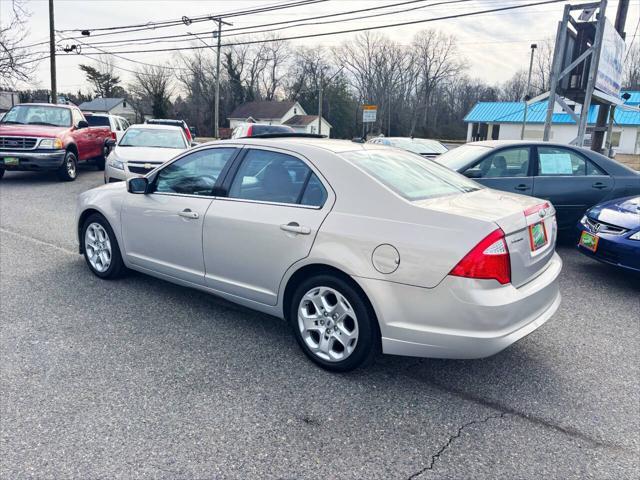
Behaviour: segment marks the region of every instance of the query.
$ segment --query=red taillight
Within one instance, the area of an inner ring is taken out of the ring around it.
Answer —
[[[249,125],[247,131],[246,137],[251,137],[252,135],[253,125]]]
[[[113,140],[117,140],[116,132],[112,131],[111,133],[111,137]]]
[[[185,130],[185,133],[188,141],[191,142],[192,138],[192,136],[190,131],[187,127]]]
[[[497,229],[485,238],[464,257],[449,274],[456,276],[469,278],[486,279],[494,279],[503,284],[510,283],[511,279],[510,264],[510,257],[505,238],[504,232],[500,229]]]

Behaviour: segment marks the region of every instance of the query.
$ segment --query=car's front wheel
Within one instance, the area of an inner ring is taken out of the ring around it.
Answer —
[[[96,213],[89,216],[84,222],[81,233],[81,238],[83,250],[86,262],[93,273],[99,277],[105,279],[113,279],[122,275],[126,269],[123,262],[117,241],[113,231],[104,216]]]
[[[63,163],[58,170],[58,175],[61,180],[66,181],[72,181],[76,179],[77,175],[77,159],[74,153],[70,151],[67,151]]]
[[[375,359],[380,342],[377,320],[364,295],[349,282],[337,275],[321,274],[307,279],[300,284],[293,296],[290,306],[289,319],[298,343],[309,358],[322,367],[328,370],[342,372],[348,371],[370,363]]]

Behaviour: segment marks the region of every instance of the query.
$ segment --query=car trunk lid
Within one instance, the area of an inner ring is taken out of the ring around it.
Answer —
[[[485,188],[471,193],[442,197],[414,202],[416,206],[492,222],[503,230],[510,256],[511,270],[511,281],[514,286],[519,287],[539,275],[546,267],[554,253],[557,234],[557,228],[555,218],[555,210],[551,204],[540,199],[497,191]]]

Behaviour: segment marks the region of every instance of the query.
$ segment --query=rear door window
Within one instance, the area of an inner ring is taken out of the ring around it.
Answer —
[[[538,148],[538,176],[591,176],[606,175],[603,171],[594,164],[579,154],[571,150],[559,147],[550,147],[542,146]]]
[[[247,153],[241,164],[229,190],[229,197],[233,198],[276,203],[321,206],[326,198],[326,191],[319,180],[302,160],[292,156],[276,152],[265,150],[251,149]]]
[[[524,177],[528,176],[530,157],[530,147],[520,147],[501,150],[487,157],[468,170],[476,171],[480,174],[476,178],[494,178],[517,177]]]

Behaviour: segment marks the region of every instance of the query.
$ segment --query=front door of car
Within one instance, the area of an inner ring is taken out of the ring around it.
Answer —
[[[462,172],[467,176],[488,187],[499,190],[527,195],[532,195],[533,181],[531,170],[531,148],[527,146],[520,146],[501,149],[485,157]]]
[[[78,128],[80,121],[84,119],[79,110],[75,109],[72,109],[72,118],[74,130],[73,137],[77,146],[79,155],[78,154],[78,159],[83,161],[93,157],[94,156],[94,151],[93,138],[89,127]]]
[[[572,229],[587,209],[605,199],[612,193],[615,182],[612,178],[581,154],[571,149],[553,146],[537,146],[537,165],[533,191],[534,196],[551,201],[556,209],[557,213],[558,229]]]
[[[207,286],[215,290],[269,305],[276,305],[280,283],[288,267],[309,254],[316,235],[333,202],[333,193],[327,188],[305,160],[273,149],[248,148],[226,183],[228,188],[227,198],[217,198],[206,214],[203,236]]]
[[[229,147],[204,149],[185,155],[163,167],[153,177],[147,194],[128,194],[123,204],[121,218],[125,254],[128,261],[136,267],[195,284],[204,285],[204,271],[202,229],[205,216],[214,199],[213,190],[224,168],[239,149]]]

